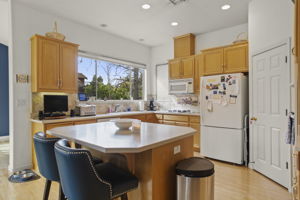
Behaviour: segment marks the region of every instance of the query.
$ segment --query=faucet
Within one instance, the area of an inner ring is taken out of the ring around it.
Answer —
[[[118,105],[115,105],[115,109],[114,112],[118,112],[117,111],[120,106],[120,104],[116,104]]]

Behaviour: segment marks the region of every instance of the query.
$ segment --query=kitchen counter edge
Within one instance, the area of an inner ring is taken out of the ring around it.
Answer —
[[[60,119],[43,120],[35,119],[30,119],[31,122],[46,124],[59,123],[74,121],[90,120],[97,119],[113,118],[117,117],[135,115],[152,114],[158,114],[177,115],[181,115],[196,116],[200,116],[200,113],[175,113],[164,111],[134,111],[130,112],[120,112],[114,113],[100,114],[93,116],[86,116],[78,117],[80,116],[72,117],[68,117]]]

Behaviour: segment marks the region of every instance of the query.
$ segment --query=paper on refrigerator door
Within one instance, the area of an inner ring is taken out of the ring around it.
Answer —
[[[211,94],[210,100],[212,103],[217,104],[221,104],[221,97],[222,99],[221,95],[217,94],[213,94],[212,96]]]
[[[228,101],[226,96],[222,96],[221,101],[221,105],[223,106],[227,106],[228,105]]]
[[[207,104],[207,109],[209,112],[213,112],[213,105],[212,101],[208,101]]]

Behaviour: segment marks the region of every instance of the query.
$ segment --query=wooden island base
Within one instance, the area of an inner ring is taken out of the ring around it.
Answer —
[[[139,153],[122,154],[107,154],[88,148],[94,156],[98,157],[107,162],[111,162],[123,168],[129,168],[130,171],[138,177],[139,181],[139,186],[137,190],[134,190],[128,193],[128,198],[131,200],[172,200],[176,199],[176,181],[175,166],[178,161],[188,158],[193,156],[193,136],[189,136],[182,139]],[[180,146],[180,152],[174,155],[174,149],[176,146]]]

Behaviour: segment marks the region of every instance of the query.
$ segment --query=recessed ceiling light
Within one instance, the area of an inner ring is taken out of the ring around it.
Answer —
[[[109,25],[106,24],[100,24],[101,27],[105,28]]]
[[[143,9],[147,10],[151,8],[151,5],[149,4],[143,4],[142,7]]]
[[[177,22],[171,22],[171,26],[178,26],[180,24]]]
[[[222,6],[221,9],[223,10],[227,10],[231,8],[232,7],[228,4],[226,4]]]

